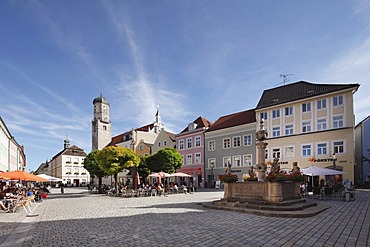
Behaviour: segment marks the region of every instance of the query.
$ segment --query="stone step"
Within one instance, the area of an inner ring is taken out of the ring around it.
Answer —
[[[303,202],[301,203],[297,203],[290,205],[260,205],[245,203],[238,203],[234,204],[235,207],[246,208],[257,209],[261,210],[280,211],[294,211],[303,210],[307,208],[317,206],[317,203],[311,202],[313,203]]]
[[[221,200],[208,203],[204,203],[203,206],[207,208],[240,212],[257,215],[263,216],[276,217],[303,218],[310,217],[318,214],[331,207],[325,204],[311,203],[309,202],[305,204],[298,204],[300,209],[297,210],[291,209],[295,206],[287,206],[271,208],[272,207],[264,207],[264,206],[253,208],[255,207],[247,207],[243,205],[244,207],[238,202],[229,202],[224,200]]]

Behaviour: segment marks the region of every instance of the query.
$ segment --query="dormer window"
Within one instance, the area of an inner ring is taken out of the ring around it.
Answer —
[[[197,125],[198,124],[192,123],[191,122],[188,126],[188,130],[191,131],[195,129],[196,129]]]

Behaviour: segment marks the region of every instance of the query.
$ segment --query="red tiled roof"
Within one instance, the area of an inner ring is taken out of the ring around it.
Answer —
[[[109,146],[113,146],[117,144],[131,139],[131,137],[129,138],[128,136],[132,134],[132,130],[128,131],[113,137],[112,138],[111,142],[108,144],[106,145]],[[154,124],[152,123],[135,129],[135,131],[150,132],[148,131],[154,128]]]
[[[192,122],[195,123],[197,125],[195,129],[201,129],[205,127],[207,128],[209,127],[214,123],[201,116],[200,116],[195,120]],[[188,127],[186,127],[181,133],[187,132],[188,131]]]
[[[206,132],[209,132],[217,130],[236,126],[246,124],[252,123],[256,122],[255,112],[255,108],[250,110],[235,113],[228,115],[223,116],[218,119]]]

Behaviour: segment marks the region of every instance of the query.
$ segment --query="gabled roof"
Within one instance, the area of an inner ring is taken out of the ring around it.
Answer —
[[[66,148],[61,151],[52,158],[53,161],[56,157],[57,157],[61,155],[65,155],[78,156],[87,156],[87,155],[84,151],[84,150],[80,148],[75,145],[73,145],[71,146]]]
[[[175,139],[175,134],[164,130],[167,135],[171,140],[175,142],[176,138]]]
[[[116,136],[112,137],[112,139],[110,143],[105,146],[113,146],[119,143],[124,142],[130,140],[131,140],[132,130],[125,132]],[[137,131],[148,132],[152,129],[154,128],[154,124],[152,123],[141,127],[134,129],[137,133]]]
[[[297,82],[270,89],[264,90],[264,91],[256,108],[257,109],[268,107],[294,101],[312,97],[325,94],[343,90],[350,89],[356,91],[360,85],[359,83],[353,84],[316,84],[304,81]]]
[[[214,123],[201,116],[200,115],[197,119],[192,122],[192,123],[196,124],[196,128],[194,129],[201,129],[210,127],[210,126]],[[183,133],[189,131],[188,127],[187,127],[180,133]]]
[[[228,128],[245,124],[254,123],[256,122],[255,109],[250,109],[252,110],[248,110],[227,115],[221,117],[205,132],[209,132],[226,128]]]
[[[366,122],[370,119],[370,115],[366,117],[362,120],[362,121],[358,123],[355,127],[356,128],[362,124]]]

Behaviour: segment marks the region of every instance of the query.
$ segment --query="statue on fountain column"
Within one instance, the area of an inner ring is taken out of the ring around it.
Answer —
[[[225,174],[231,175],[231,165],[232,164],[228,163],[227,168],[225,170]]]
[[[300,174],[300,168],[298,166],[297,162],[293,162],[293,169],[291,170],[292,174],[296,175]]]
[[[259,129],[256,133],[256,139],[260,142],[262,142],[267,139],[268,133],[264,127],[264,119],[261,119],[260,124],[260,131]]]
[[[280,165],[278,164],[279,158],[276,158],[276,156],[271,164],[271,173],[279,173],[280,169]]]

